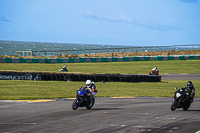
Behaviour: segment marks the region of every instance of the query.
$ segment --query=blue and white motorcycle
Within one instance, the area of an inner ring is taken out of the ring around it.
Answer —
[[[177,90],[174,94],[174,100],[171,105],[171,110],[174,111],[177,109],[175,108],[181,108],[186,111],[187,110],[188,110],[191,104],[190,100],[189,99],[189,93],[187,89],[181,88]],[[174,88],[177,89],[177,87]]]
[[[93,106],[95,102],[95,100],[93,96],[91,96],[91,94],[89,90],[87,89],[83,89],[83,87],[82,87],[78,90],[77,91],[76,98],[73,102],[72,107],[73,110],[75,110],[79,107],[86,107],[87,109],[91,109]]]

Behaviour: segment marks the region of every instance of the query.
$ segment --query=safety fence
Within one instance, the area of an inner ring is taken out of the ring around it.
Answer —
[[[0,58],[0,63],[76,63],[93,62],[116,62],[133,61],[153,61],[170,60],[183,60],[200,59],[200,55],[178,55],[174,56],[141,56],[123,57],[90,57],[84,58],[86,57],[78,58]]]
[[[192,44],[190,45],[181,45],[163,46],[155,46],[137,47],[130,47],[112,48],[92,49],[82,49],[64,50],[54,50],[36,51],[16,51],[15,54],[17,56],[25,56],[42,57],[48,57],[63,56],[65,57],[69,55],[71,56],[75,55],[77,56],[81,54],[89,54],[87,55],[93,54],[97,54],[97,53],[101,55],[101,54],[106,53],[115,53],[138,52],[146,52],[161,51],[159,52],[166,51],[177,51],[186,50],[184,51],[191,50],[200,50],[200,44]]]
[[[85,81],[89,79],[95,82],[161,82],[161,76],[157,75],[142,75],[124,74],[80,74],[76,73],[60,72],[55,73],[41,72],[24,72],[6,71],[0,71],[0,80],[33,80],[52,81]]]

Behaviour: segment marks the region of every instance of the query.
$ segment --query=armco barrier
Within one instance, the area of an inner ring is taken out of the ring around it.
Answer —
[[[117,62],[134,61],[154,61],[171,60],[185,60],[200,59],[200,55],[178,55],[174,56],[141,56],[123,57],[99,57],[75,58],[0,58],[0,63],[75,63],[92,62]]]
[[[35,80],[54,81],[85,81],[89,79],[95,82],[136,82],[160,82],[161,80],[161,76],[149,75],[142,75],[124,74],[86,74],[68,73],[63,73],[59,72],[55,73],[39,72],[24,72],[6,71],[0,71],[0,80]]]

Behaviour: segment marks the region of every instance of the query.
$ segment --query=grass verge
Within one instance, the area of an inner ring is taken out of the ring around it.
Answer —
[[[67,69],[71,72],[93,73],[125,73],[144,74],[148,74],[153,67],[157,66],[160,72],[160,74],[177,73],[200,73],[200,60],[168,60],[166,61],[139,61],[119,62],[111,62],[91,63],[41,63],[0,63],[0,70],[5,70],[26,71],[43,71],[58,72],[58,69],[60,69],[65,65],[67,65]]]
[[[85,85],[85,82],[73,82],[51,81],[37,81],[15,80],[0,80],[0,99],[3,100],[25,100],[42,99],[67,98],[71,98],[75,97],[76,93],[76,90]],[[175,91],[174,87],[177,86],[176,87],[180,88],[184,86],[188,80],[162,80],[162,82],[140,82],[136,83],[118,82],[112,82],[100,83],[96,82],[97,90],[99,91],[96,96],[99,97],[173,97],[173,95]],[[196,89],[196,97],[200,97],[200,84],[199,80],[192,80]]]

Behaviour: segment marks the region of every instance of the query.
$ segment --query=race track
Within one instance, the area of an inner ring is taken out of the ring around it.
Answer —
[[[161,74],[161,80],[164,79],[176,79],[183,80],[181,79],[194,80],[192,79],[196,80],[200,80],[200,74]]]
[[[118,133],[200,133],[200,98],[195,98],[194,102],[191,106],[188,111],[183,111],[182,109],[178,109],[174,111],[170,111],[170,107],[173,100],[172,98],[135,97],[137,98],[96,98],[96,102],[94,106],[91,110],[88,110],[84,107],[79,108],[75,111],[71,109],[73,99],[61,99],[56,101],[44,102],[32,103],[24,102],[20,102],[0,101],[0,132],[4,133],[49,133],[109,133],[113,132]]]
[[[78,108],[76,111],[72,110],[72,105],[73,99],[61,99],[54,101],[35,102],[17,101],[8,101],[0,100],[0,133],[56,133],[109,133],[113,132],[118,133],[200,133],[200,98],[195,98],[194,102],[191,106],[188,111],[183,111],[182,109],[178,109],[174,111],[171,111],[170,108],[173,98],[165,98],[143,97],[137,97],[133,98],[96,98],[96,102],[94,106],[91,110],[88,110],[84,107]],[[162,79],[186,79],[190,80],[194,79],[199,80],[200,78],[200,74],[161,74]]]

